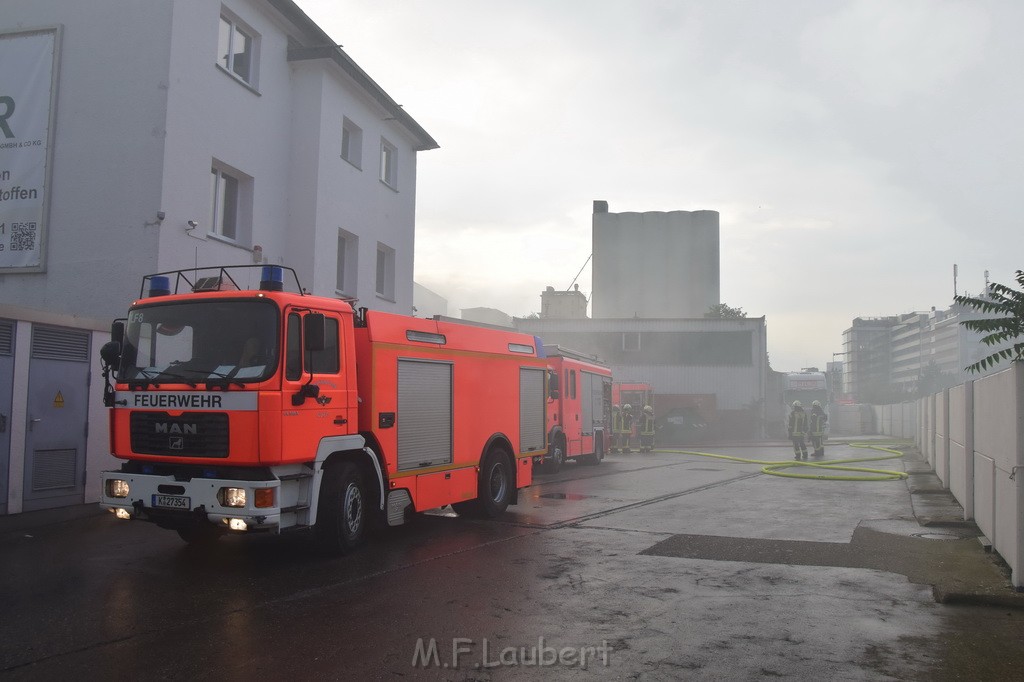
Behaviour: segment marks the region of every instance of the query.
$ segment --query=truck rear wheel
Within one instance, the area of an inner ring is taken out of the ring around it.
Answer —
[[[368,519],[368,498],[361,473],[354,463],[346,461],[329,467],[324,473],[314,531],[316,544],[323,552],[333,555],[340,555],[348,553],[360,544],[364,538]]]
[[[494,446],[485,456],[481,465],[478,483],[478,495],[476,499],[453,503],[452,508],[462,516],[494,518],[504,512],[512,499],[514,482],[511,456],[504,447]]]
[[[550,458],[546,459],[544,466],[545,473],[549,473],[553,474],[559,472],[564,464],[566,451],[564,438],[559,435],[554,440],[553,446],[550,453]]]
[[[604,456],[604,449],[603,440],[595,439],[595,452],[582,458],[583,463],[589,465],[595,465],[600,464]]]
[[[481,468],[479,486],[479,502],[481,510],[485,516],[493,518],[505,512],[512,498],[514,480],[510,454],[503,447],[497,446],[491,449],[484,458],[484,463]]]

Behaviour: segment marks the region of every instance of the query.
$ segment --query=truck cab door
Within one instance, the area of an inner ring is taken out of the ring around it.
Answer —
[[[349,342],[340,316],[331,312],[322,313],[299,309],[288,309],[286,315],[284,378],[282,382],[282,460],[308,460],[316,450],[321,438],[346,435],[355,432],[357,425],[354,415],[350,413],[353,398],[349,376],[356,368],[347,366],[346,358],[351,357],[344,345]],[[313,342],[310,335],[323,335]]]

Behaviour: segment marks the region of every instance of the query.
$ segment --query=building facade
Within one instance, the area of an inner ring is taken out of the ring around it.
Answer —
[[[147,0],[54,1],[6,0],[0,19],[0,70],[22,100],[49,98],[48,125],[38,139],[20,139],[28,110],[15,101],[0,131],[9,140],[0,150],[0,192],[12,190],[19,162],[10,145],[40,142],[46,148],[45,171],[29,178],[43,203],[31,254],[9,242],[0,253],[0,414],[8,427],[0,435],[0,512],[11,513],[96,499],[95,474],[109,465],[97,357],[112,319],[125,313],[145,274],[194,266],[270,263],[291,266],[310,293],[344,296],[372,309],[412,313],[416,153],[437,147],[436,142],[291,0]],[[16,201],[0,202],[0,222],[23,224]],[[38,62],[35,73],[13,68],[11,56]]]
[[[879,318],[856,318],[843,335],[844,357],[844,389],[855,402],[885,404],[914,399],[1005,368],[1007,362],[1002,362],[980,373],[969,373],[966,368],[996,350],[981,343],[982,335],[964,328],[960,322],[987,316],[955,305],[947,309],[937,309]]]

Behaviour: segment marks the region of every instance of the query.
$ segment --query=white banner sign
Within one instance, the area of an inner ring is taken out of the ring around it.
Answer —
[[[0,34],[0,272],[21,270],[40,271],[43,264],[43,241],[47,206],[49,145],[57,44],[57,30]]]

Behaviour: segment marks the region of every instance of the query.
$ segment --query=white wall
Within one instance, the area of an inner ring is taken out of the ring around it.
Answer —
[[[63,24],[55,124],[52,134],[53,154],[52,181],[49,191],[50,208],[44,273],[0,275],[0,302],[59,313],[111,318],[123,311],[126,298],[110,292],[138,292],[140,272],[152,272],[156,262],[162,170],[160,160],[163,154],[172,0],[91,0],[87,2],[40,2],[36,0],[4,0],[0,20],[0,32]]]

